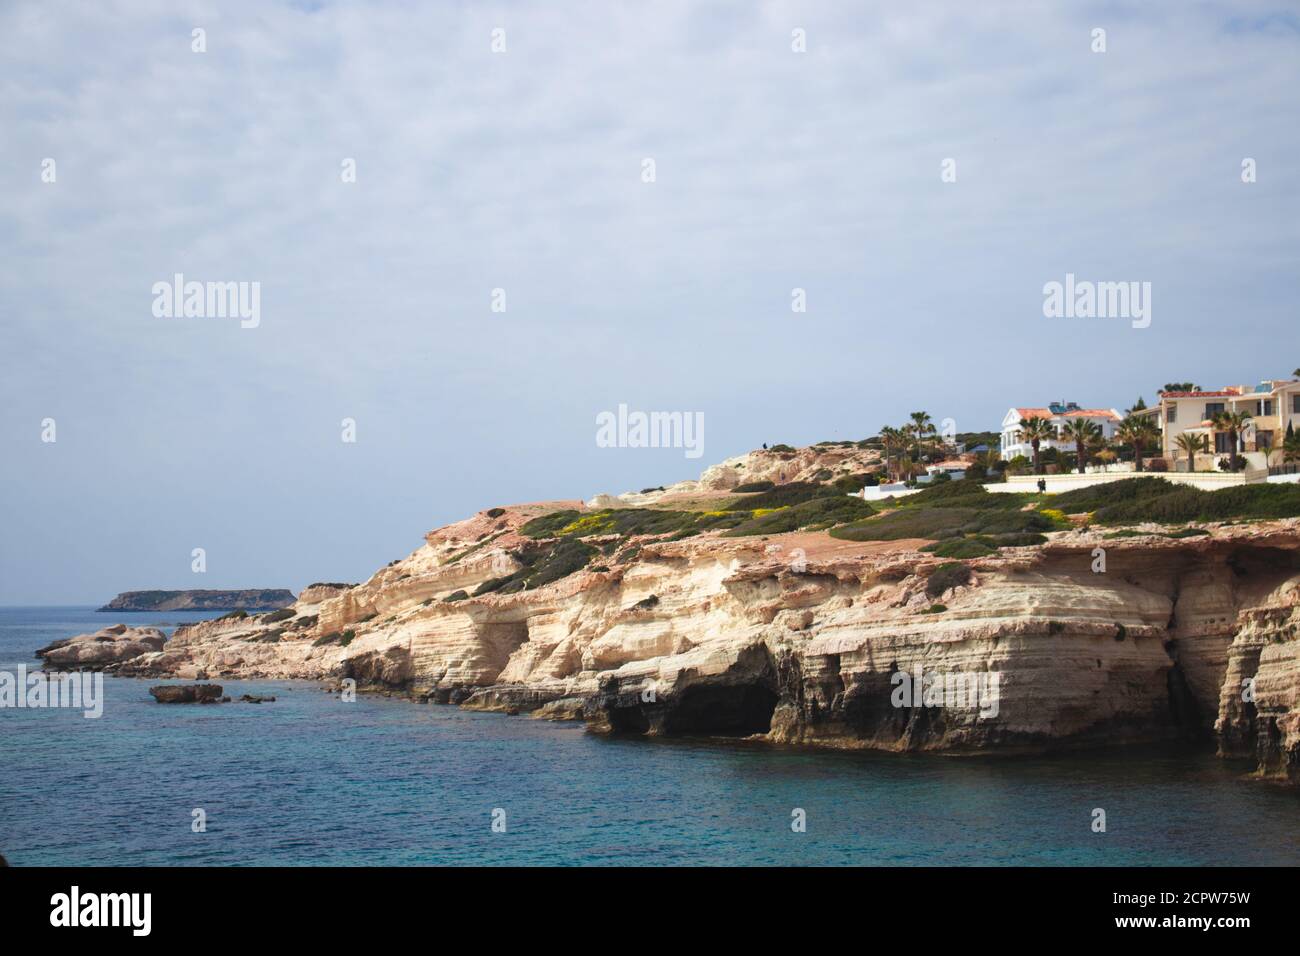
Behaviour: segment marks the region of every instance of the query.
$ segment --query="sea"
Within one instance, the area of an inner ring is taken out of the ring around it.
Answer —
[[[1047,758],[952,757],[816,751],[721,739],[607,738],[586,733],[582,726],[364,695],[348,703],[311,681],[221,681],[227,695],[275,695],[275,702],[161,706],[147,692],[158,681],[107,677],[102,717],[88,720],[80,710],[0,707],[0,851],[12,865],[538,865],[1199,866],[1300,864],[1300,792],[1249,778],[1249,766],[1201,752],[1112,751]],[[118,623],[153,624],[166,630],[213,613],[99,613],[88,607],[0,607],[0,672],[38,666],[33,651],[52,640]]]

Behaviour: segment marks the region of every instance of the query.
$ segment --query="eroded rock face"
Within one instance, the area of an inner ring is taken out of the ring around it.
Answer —
[[[1277,605],[1246,611],[1230,652],[1230,665],[1223,685],[1217,725],[1220,753],[1231,756],[1255,756],[1261,775],[1300,785],[1300,613],[1297,609],[1300,581],[1293,579],[1281,588]]]
[[[53,670],[99,670],[161,649],[166,639],[162,631],[153,627],[130,627],[124,624],[116,624],[91,634],[85,634],[54,642],[36,651],[36,656],[42,659],[46,668]]]
[[[927,580],[943,561],[916,550],[922,541],[854,543],[807,532],[759,538],[694,537],[679,541],[624,542],[580,571],[533,590],[447,600],[518,567],[519,529],[528,519],[577,501],[494,509],[430,533],[421,547],[353,588],[311,594],[287,620],[226,619],[180,628],[171,640],[117,666],[119,674],[355,680],[358,685],[471,708],[585,721],[592,730],[611,733],[756,735],[777,742],[847,748],[952,752],[1012,752],[1187,740],[1217,743],[1223,755],[1253,758],[1262,774],[1297,782],[1300,757],[1300,654],[1296,607],[1300,602],[1300,520],[1211,527],[1204,537],[1104,539],[1099,532],[1055,532],[1048,543],[967,562],[972,580],[935,598],[926,594]],[[923,683],[909,699],[897,696],[918,674],[940,682],[936,700]],[[1106,573],[1092,573],[1094,547],[1107,551]]]

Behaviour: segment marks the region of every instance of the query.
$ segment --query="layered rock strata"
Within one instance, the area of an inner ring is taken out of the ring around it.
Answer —
[[[615,733],[756,735],[774,742],[844,748],[975,753],[1184,742],[1216,746],[1224,756],[1250,758],[1261,775],[1298,783],[1300,754],[1300,519],[1206,526],[1207,535],[1178,539],[1149,534],[1110,540],[1095,531],[1054,532],[1047,543],[966,562],[970,580],[941,594],[926,594],[931,575],[946,562],[916,550],[922,541],[848,543],[809,531],[761,538],[726,538],[707,534],[674,542],[648,539],[546,586],[509,594],[463,595],[519,567],[520,526],[559,504],[500,507],[430,533],[422,547],[358,585],[304,592],[291,614],[208,621],[180,628],[168,643],[110,665],[115,673],[180,677],[351,679],[363,687],[480,709],[584,720],[592,730]],[[902,701],[899,690],[921,674],[941,682],[933,700],[924,684]],[[1105,550],[1105,572],[1095,572],[1097,548]]]

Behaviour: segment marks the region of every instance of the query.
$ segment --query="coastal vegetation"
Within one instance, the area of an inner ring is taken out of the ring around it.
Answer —
[[[1256,484],[1206,491],[1150,476],[1101,484],[1056,495],[1052,500],[1053,506],[1069,513],[1089,512],[1097,523],[1111,525],[1147,522],[1170,523],[1240,519],[1268,519],[1300,516],[1300,484]]]

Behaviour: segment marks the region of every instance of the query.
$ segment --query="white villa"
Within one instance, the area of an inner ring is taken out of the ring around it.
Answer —
[[[1101,426],[1103,438],[1109,440],[1114,437],[1115,430],[1123,416],[1115,409],[1081,408],[1074,402],[1055,402],[1046,407],[1012,407],[1004,417],[1001,428],[1001,458],[1008,461],[1021,455],[1032,460],[1033,450],[1029,442],[1023,439],[1019,426],[1021,420],[1035,417],[1048,419],[1058,437],[1040,442],[1040,451],[1052,448],[1071,453],[1075,451],[1074,443],[1060,438],[1064,426],[1073,419],[1086,418]]]
[[[1187,456],[1176,443],[1179,434],[1205,435],[1208,452],[1197,454],[1195,460],[1196,471],[1215,471],[1220,459],[1231,453],[1231,436],[1214,428],[1211,419],[1219,412],[1243,412],[1252,417],[1239,438],[1240,451],[1251,468],[1266,468],[1280,460],[1280,450],[1289,426],[1300,432],[1300,380],[1268,380],[1255,385],[1235,385],[1212,391],[1161,392],[1157,405],[1136,413],[1150,417],[1162,433],[1162,454],[1176,471],[1187,471]]]

